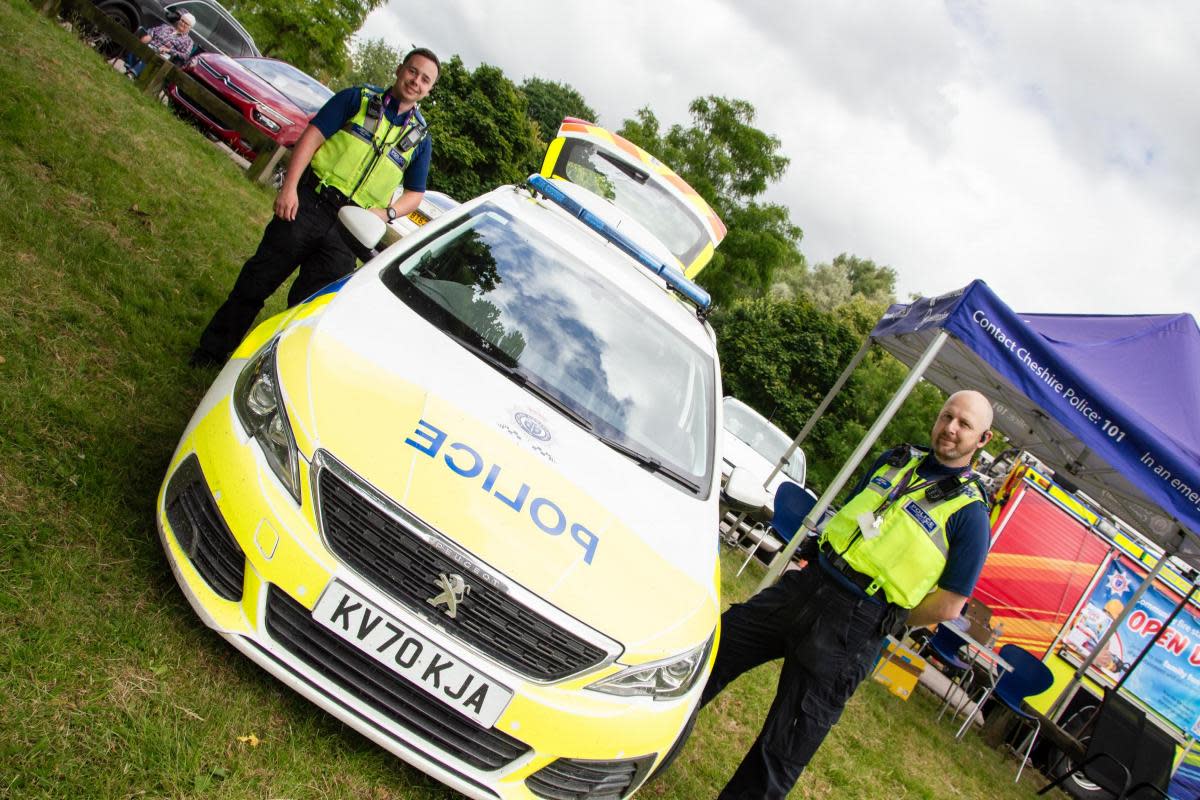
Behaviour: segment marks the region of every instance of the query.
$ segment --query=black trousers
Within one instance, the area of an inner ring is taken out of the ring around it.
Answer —
[[[331,282],[348,274],[356,268],[356,257],[343,238],[337,218],[338,206],[319,198],[310,186],[302,183],[298,189],[299,205],[296,217],[291,223],[274,216],[267,226],[256,252],[244,265],[228,297],[215,314],[201,335],[197,353],[222,362],[233,351],[245,336],[267,300],[299,266],[299,274],[288,292],[288,307],[294,306]]]
[[[786,572],[778,582],[743,603],[731,607],[722,615],[720,644],[714,668],[701,698],[706,705],[731,681],[752,668],[781,657],[784,662],[775,697],[760,734],[719,797],[723,800],[761,800],[786,796],[842,712],[845,704],[875,663],[885,632],[895,622],[896,609],[855,595],[838,585],[815,563],[802,570]]]

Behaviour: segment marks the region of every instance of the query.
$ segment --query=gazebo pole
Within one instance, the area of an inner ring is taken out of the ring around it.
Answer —
[[[868,336],[816,409],[810,416],[803,427],[764,482],[764,488],[768,488],[771,482],[786,464],[794,452],[806,438],[817,422],[823,415],[834,397],[839,393],[851,374],[855,371],[865,356],[873,342],[872,338]]]

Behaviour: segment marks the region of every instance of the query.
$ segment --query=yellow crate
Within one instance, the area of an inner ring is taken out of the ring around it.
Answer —
[[[886,655],[880,657],[874,675],[874,680],[882,684],[894,695],[906,701],[911,694],[926,664],[925,660],[907,648],[889,641]]]

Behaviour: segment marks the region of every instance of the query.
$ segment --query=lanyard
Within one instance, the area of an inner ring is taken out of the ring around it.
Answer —
[[[945,478],[936,480],[926,479],[915,483],[911,483],[916,476],[916,471],[921,461],[911,469],[905,473],[892,489],[880,507],[876,509],[875,514],[880,516],[892,505],[904,496],[923,490],[937,483]],[[969,465],[952,476],[960,478],[971,471]]]

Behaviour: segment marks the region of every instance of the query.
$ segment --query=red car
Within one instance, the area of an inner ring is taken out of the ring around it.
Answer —
[[[290,147],[297,141],[310,120],[334,93],[314,78],[288,63],[264,57],[233,58],[215,53],[204,53],[194,58],[183,68],[188,74],[234,108],[264,134],[280,144]],[[223,142],[243,157],[253,160],[256,154],[252,147],[236,132],[208,113],[176,84],[167,88],[172,104],[197,122],[206,135]]]

